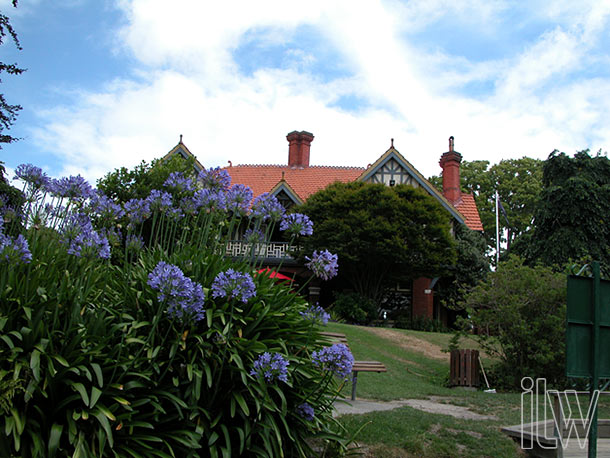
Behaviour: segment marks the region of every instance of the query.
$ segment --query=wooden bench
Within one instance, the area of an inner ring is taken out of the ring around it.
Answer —
[[[384,364],[378,361],[354,361],[352,369],[352,387],[351,400],[356,400],[356,392],[358,372],[375,372],[379,373],[384,372],[388,372]],[[349,347],[347,339],[344,333],[324,332],[320,332],[321,335],[329,338],[332,343],[342,343]]]

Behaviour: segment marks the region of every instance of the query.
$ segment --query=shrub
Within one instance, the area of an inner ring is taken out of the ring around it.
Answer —
[[[109,217],[88,185],[76,177],[35,187],[25,179],[26,206],[22,241],[4,235],[11,229],[0,225],[0,416],[0,456],[159,456],[305,456],[312,453],[307,442],[315,437],[342,449],[344,442],[340,425],[332,418],[332,405],[342,382],[316,366],[311,356],[325,346],[316,321],[308,319],[307,305],[301,297],[259,272],[261,260],[253,253],[237,263],[224,256],[225,243],[241,225],[270,234],[274,228],[263,224],[264,217],[246,214],[249,204],[225,189],[215,190],[214,200],[178,175],[172,175],[167,194],[151,193],[151,199],[129,201]],[[265,354],[280,355],[268,360],[280,377],[260,377],[257,370]],[[148,228],[146,247],[140,238],[143,224]],[[119,221],[126,233],[120,233]]]
[[[353,292],[341,292],[335,294],[336,301],[332,307],[332,311],[337,314],[343,319],[349,323],[358,324],[368,324],[377,318],[377,305],[370,299]]]
[[[533,267],[525,266],[520,258],[512,257],[507,262],[503,263],[482,282],[467,294],[463,303],[470,317],[470,323],[478,332],[476,338],[483,349],[489,354],[498,357],[500,361],[491,373],[497,375],[496,382],[504,386],[519,390],[522,377],[545,377],[549,384],[558,385],[564,383],[565,345],[566,280],[564,275],[553,272],[551,268],[539,266]]]

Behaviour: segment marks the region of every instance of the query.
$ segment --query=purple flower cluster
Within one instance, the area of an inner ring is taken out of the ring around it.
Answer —
[[[98,257],[105,259],[110,258],[110,248],[108,240],[105,236],[94,230],[91,222],[87,216],[81,213],[76,213],[68,216],[66,223],[62,229],[62,235],[61,242],[68,245],[68,253],[77,257],[90,257],[88,258]]]
[[[256,296],[256,289],[251,275],[234,270],[230,268],[227,271],[219,273],[214,280],[212,284],[212,295],[214,298],[221,297],[233,298],[238,299],[245,303],[247,303],[250,298]]]
[[[290,235],[295,236],[299,235],[302,236],[309,236],[313,234],[313,223],[308,216],[298,213],[294,213],[285,216],[282,220],[280,224],[280,231],[287,231]]]
[[[330,314],[329,314],[320,306],[311,306],[305,311],[300,313],[306,320],[314,322],[319,322],[323,325],[327,324],[330,318]]]
[[[274,222],[281,220],[285,213],[285,209],[274,195],[267,193],[263,193],[254,199],[251,210],[251,215],[256,218],[259,218],[263,221],[270,220]]]
[[[311,258],[307,257],[304,258],[309,262],[304,265],[313,272],[315,276],[324,280],[328,280],[338,274],[338,256],[329,252],[328,249],[320,252],[314,251]]]
[[[162,213],[167,213],[172,207],[172,196],[170,193],[153,189],[150,193],[146,200],[148,202],[148,206],[151,212],[158,211]]]
[[[81,176],[77,174],[77,176],[64,177],[56,180],[51,180],[48,186],[50,192],[57,197],[68,198],[72,200],[85,200],[94,196],[94,192],[90,184]]]
[[[314,364],[324,370],[333,372],[340,378],[345,379],[351,373],[354,361],[353,355],[349,349],[345,344],[335,344],[329,347],[325,347],[318,351],[314,351],[312,354],[312,360]]]
[[[257,244],[263,243],[265,240],[265,236],[260,230],[254,229],[247,229],[244,234],[243,239],[246,243],[254,245]]]
[[[159,292],[157,297],[160,302],[166,302],[168,306],[168,314],[183,321],[190,319],[197,321],[202,320],[205,316],[205,311],[203,307],[205,298],[202,286],[184,275],[181,269],[176,266],[160,261],[154,269],[148,276],[148,285]]]
[[[183,173],[179,172],[172,172],[164,183],[164,186],[167,188],[172,189],[178,192],[190,192],[194,191],[195,187],[195,183],[191,177],[185,177]]]
[[[21,234],[15,238],[5,235],[0,232],[0,262],[5,261],[9,263],[19,262],[28,263],[31,261],[32,257],[27,241],[23,235]]]
[[[296,412],[299,416],[307,421],[311,421],[314,419],[315,415],[314,408],[310,405],[305,402],[301,404],[296,408]]]
[[[151,213],[150,206],[148,200],[144,199],[132,199],[124,203],[123,207],[128,218],[130,226],[132,226],[141,223],[150,217]]]
[[[43,172],[41,168],[34,166],[31,164],[20,164],[15,170],[15,174],[14,179],[18,179],[22,180],[31,186],[32,190],[44,189],[46,190],[50,182],[49,177]]]
[[[123,216],[124,212],[120,205],[116,203],[111,199],[99,191],[96,191],[91,198],[90,205],[91,210],[98,215],[101,220],[105,222],[111,222]]]
[[[230,188],[231,189],[227,192],[226,199],[227,209],[237,214],[246,214],[249,208],[252,198],[253,194],[250,188],[244,185],[240,184],[236,184]]]
[[[137,252],[141,251],[144,246],[144,240],[139,236],[134,234],[130,234],[126,237],[125,244],[126,250],[129,252]]]
[[[254,361],[253,368],[249,374],[258,377],[264,377],[267,382],[272,382],[277,379],[286,383],[288,374],[287,370],[289,363],[284,356],[278,353],[273,353],[265,352]]]
[[[224,191],[228,190],[231,183],[231,179],[230,176],[226,170],[222,170],[218,167],[214,168],[204,169],[198,173],[198,181],[200,181],[204,189],[207,189],[217,191]]]
[[[193,201],[197,209],[203,209],[209,212],[217,211],[226,209],[226,201],[224,191],[211,189],[205,189],[196,191],[193,197]]]

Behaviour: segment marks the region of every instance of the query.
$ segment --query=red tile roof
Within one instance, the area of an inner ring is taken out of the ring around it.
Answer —
[[[255,196],[268,192],[281,181],[283,177],[286,182],[299,197],[304,201],[312,194],[337,181],[342,182],[353,182],[364,172],[365,168],[355,167],[311,166],[304,168],[295,168],[285,165],[236,165],[224,168],[230,175],[233,183],[243,184],[249,186]]]
[[[454,205],[459,212],[464,216],[466,226],[473,230],[478,231],[483,231],[483,227],[480,218],[479,214],[474,198],[473,194],[462,193],[460,200]]]
[[[298,196],[302,201],[306,201],[309,196],[335,182],[350,182],[358,180],[366,169],[357,167],[311,166],[303,168],[297,168],[286,165],[236,165],[223,168],[230,174],[233,184],[244,184],[251,188],[255,197],[265,192],[269,192],[283,179]],[[475,201],[472,194],[462,193],[460,200],[453,205],[464,218],[466,226],[475,231],[484,231]]]

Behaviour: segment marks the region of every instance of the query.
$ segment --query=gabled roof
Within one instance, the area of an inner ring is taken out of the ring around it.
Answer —
[[[194,164],[198,171],[204,170],[203,166],[198,160],[182,142],[182,134],[179,143],[166,154],[162,159],[164,161],[172,157],[173,155],[178,154],[186,159],[193,158],[194,160]]]
[[[265,192],[269,192],[284,181],[287,188],[303,202],[311,195],[337,181],[345,183],[355,181],[365,169],[358,167],[311,166],[302,168],[296,168],[285,165],[235,165],[224,168],[232,178],[232,183],[238,183],[248,185],[252,190],[255,197]]]
[[[281,181],[269,191],[269,193],[276,196],[282,192],[285,192],[296,205],[302,205],[304,202],[292,188],[285,180],[283,176]]]
[[[434,186],[407,160],[392,146],[373,164],[366,169],[358,179],[360,181],[367,181],[373,177],[377,171],[381,170],[382,166],[391,160],[396,161],[412,178],[416,183],[432,196],[436,198],[446,210],[450,212],[455,219],[462,223],[466,223],[466,219],[462,213],[458,211],[456,207],[449,202],[438,189]]]

